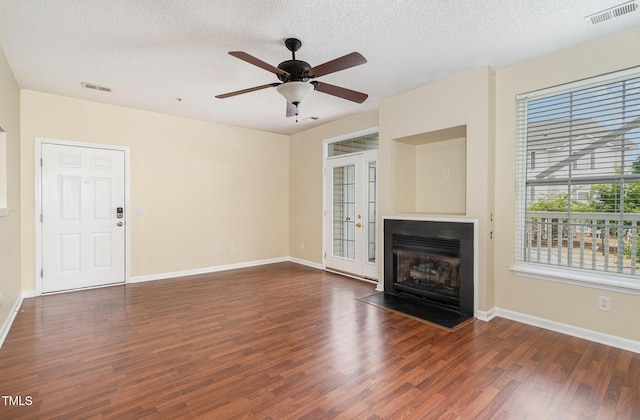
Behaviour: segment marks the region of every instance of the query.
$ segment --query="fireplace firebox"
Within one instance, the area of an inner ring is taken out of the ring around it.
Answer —
[[[473,223],[391,219],[384,219],[384,293],[413,300],[418,303],[437,305],[459,314],[473,316],[474,296],[473,271],[474,261],[474,228]]]

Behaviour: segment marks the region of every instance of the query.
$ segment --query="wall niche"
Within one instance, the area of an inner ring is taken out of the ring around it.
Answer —
[[[405,214],[417,213],[459,215],[466,215],[466,179],[467,165],[466,148],[467,134],[466,125],[457,126],[395,139],[396,179],[395,191],[396,207],[396,212]]]

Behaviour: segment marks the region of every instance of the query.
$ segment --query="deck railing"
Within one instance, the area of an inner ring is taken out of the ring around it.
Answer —
[[[640,214],[635,213],[623,214],[614,213],[550,212],[527,212],[525,228],[525,261],[608,272],[636,275],[640,274],[640,247],[638,243],[638,230],[640,226]]]

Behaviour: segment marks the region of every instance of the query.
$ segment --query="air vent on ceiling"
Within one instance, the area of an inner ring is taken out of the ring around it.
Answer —
[[[607,21],[638,10],[640,6],[640,0],[632,0],[624,3],[585,17],[586,22],[593,25]]]
[[[90,83],[84,82],[82,82],[81,85],[85,88],[95,90],[106,92],[111,92],[111,88],[105,87]]]

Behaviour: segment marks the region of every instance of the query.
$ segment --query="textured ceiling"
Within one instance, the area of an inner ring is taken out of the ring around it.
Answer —
[[[0,0],[0,41],[20,88],[28,89],[285,134],[289,134],[340,118],[375,109],[383,99],[477,67],[488,65],[496,69],[635,27],[640,26],[640,11],[593,26],[585,24],[584,17],[618,4],[622,0],[430,0],[206,0]],[[364,104],[357,104],[318,92],[311,92],[301,106],[301,118],[316,116],[317,120],[285,118],[285,99],[271,88],[226,99],[215,99],[214,95],[278,81],[275,75],[228,55],[228,51],[244,51],[274,66],[291,57],[283,42],[287,37],[297,37],[304,43],[296,58],[317,65],[354,51],[360,52],[369,61],[364,65],[325,76],[318,80],[370,94]],[[112,88],[111,93],[82,89],[81,81]]]

